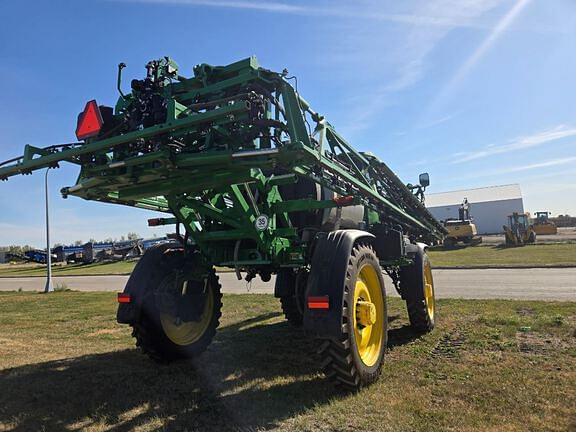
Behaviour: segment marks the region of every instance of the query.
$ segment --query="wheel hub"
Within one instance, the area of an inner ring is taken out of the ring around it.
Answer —
[[[368,265],[364,265],[360,270],[354,288],[354,303],[353,322],[357,351],[363,363],[367,366],[373,366],[378,360],[381,352],[385,334],[384,330],[385,326],[384,322],[385,316],[384,299],[382,295],[382,289],[375,269]]]
[[[371,302],[367,301],[359,300],[356,306],[357,322],[361,325],[365,327],[373,325],[376,321],[377,317],[377,313],[375,304]]]
[[[427,311],[430,319],[434,319],[435,310],[435,306],[434,285],[433,287],[431,268],[429,264],[426,264],[424,270],[424,294]]]
[[[204,284],[200,281],[188,280],[180,278],[175,274],[166,278],[160,285],[158,289],[155,293],[157,307],[162,314],[174,316],[174,325],[179,325],[185,322],[197,322],[201,320],[207,297],[206,293],[204,289]]]
[[[158,308],[162,327],[167,337],[177,345],[188,345],[193,343],[201,337],[209,326],[213,315],[213,308],[214,302],[207,282],[191,281],[180,279],[178,273],[173,273],[164,279],[155,293],[156,307]]]

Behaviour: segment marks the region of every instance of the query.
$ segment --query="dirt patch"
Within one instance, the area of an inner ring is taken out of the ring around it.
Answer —
[[[571,344],[555,336],[542,334],[531,332],[516,332],[516,339],[519,351],[527,354],[542,355],[548,354],[550,352],[555,352],[569,348],[576,344]]]
[[[2,350],[0,350],[1,353],[3,349],[4,350],[7,350],[25,348],[29,345],[19,340],[15,339],[1,338],[0,336],[0,347],[2,347]]]
[[[533,316],[535,315],[535,311],[531,308],[527,307],[521,307],[516,310],[516,313],[521,316]]]
[[[466,339],[464,334],[460,332],[452,332],[444,335],[432,350],[430,354],[434,357],[454,358],[458,357],[460,351]]]

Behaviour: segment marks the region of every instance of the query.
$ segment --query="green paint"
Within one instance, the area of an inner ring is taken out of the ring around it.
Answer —
[[[55,167],[64,160],[81,166],[76,185],[62,189],[62,195],[154,210],[172,214],[164,223],[182,223],[191,241],[197,245],[206,263],[258,271],[275,271],[282,266],[301,266],[309,263],[308,249],[315,236],[303,236],[306,230],[320,228],[323,211],[339,206],[334,195],[315,196],[321,190],[354,197],[345,205],[364,205],[363,227],[369,231],[374,224],[399,227],[414,241],[430,242],[442,237],[444,230],[386,165],[371,155],[360,153],[347,143],[323,117],[314,111],[282,75],[259,67],[256,58],[252,57],[223,67],[203,64],[194,67],[194,77],[186,78],[178,75],[178,65],[168,58],[148,63],[147,81],[136,81],[131,93],[119,98],[112,114],[104,117],[104,128],[99,135],[83,142],[61,147],[56,146],[43,149],[27,145],[21,159],[0,165],[0,179],[48,167]],[[411,262],[402,258],[382,265],[398,266]],[[265,228],[254,226],[258,216],[269,222]],[[304,219],[315,221],[312,226],[297,224]],[[293,188],[308,192],[298,194],[288,193]]]

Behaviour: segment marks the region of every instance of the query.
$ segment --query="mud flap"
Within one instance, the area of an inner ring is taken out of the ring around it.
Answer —
[[[376,236],[365,231],[357,230],[340,230],[327,233],[319,233],[316,239],[311,264],[311,269],[307,284],[306,298],[329,296],[329,309],[310,309],[307,301],[304,312],[303,325],[306,332],[313,337],[324,338],[337,337],[341,335],[344,286],[348,261],[354,244],[360,239],[372,240]]]
[[[399,292],[401,299],[406,301],[413,300],[413,296],[409,290],[402,290],[402,280],[407,277],[403,275],[407,272],[413,272],[417,271],[418,265],[421,264],[423,255],[424,255],[428,247],[425,243],[418,242],[416,243],[411,243],[406,245],[406,251],[408,256],[412,258],[413,261],[410,265],[402,267],[400,271],[400,286],[401,288]]]
[[[170,249],[175,249],[176,245],[172,243],[167,243],[151,248],[141,257],[129,278],[124,289],[123,293],[130,295],[131,303],[121,303],[118,305],[117,318],[117,322],[121,324],[132,324],[139,321],[142,308],[148,295],[153,295],[153,292],[146,292],[147,283],[153,276],[161,262],[164,255]]]

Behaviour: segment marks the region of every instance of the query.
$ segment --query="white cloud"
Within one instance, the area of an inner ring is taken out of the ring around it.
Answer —
[[[485,147],[481,150],[457,153],[455,158],[451,163],[461,163],[492,156],[539,146],[550,142],[576,135],[576,128],[565,125],[559,125],[553,128],[527,136],[515,138],[507,144],[498,146],[493,144]]]
[[[425,129],[429,128],[434,127],[447,122],[453,119],[457,114],[448,114],[424,123],[417,125],[417,129]]]
[[[470,72],[481,60],[494,45],[498,40],[512,25],[521,12],[528,6],[530,0],[518,0],[510,9],[499,21],[481,43],[464,62],[445,86],[428,109],[428,112],[434,112],[452,95],[455,90]]]
[[[348,117],[348,123],[340,126],[346,134],[369,128],[378,114],[386,107],[392,105],[397,94],[411,88],[425,77],[429,66],[429,57],[449,33],[456,28],[469,26],[473,27],[478,24],[478,19],[501,3],[497,0],[434,0],[425,2],[411,3],[414,7],[412,15],[423,17],[435,16],[442,17],[443,26],[423,26],[416,23],[401,29],[391,35],[394,40],[387,48],[382,26],[365,23],[357,28],[350,28],[346,34],[347,38],[343,46],[335,47],[335,55],[331,60],[341,59],[342,63],[351,63],[361,64],[363,76],[370,87],[365,89],[359,88],[356,96],[351,99],[347,106],[357,107],[350,110]],[[378,9],[370,11],[377,17]],[[374,87],[374,81],[382,83]],[[430,119],[421,123],[431,123]],[[373,75],[374,79],[365,79]],[[380,7],[386,3],[382,2]]]
[[[438,7],[429,9],[428,13],[385,13],[373,7],[374,3],[358,1],[353,7],[338,5],[333,2],[327,3],[321,7],[308,5],[303,6],[285,2],[250,1],[234,0],[111,0],[132,3],[136,3],[201,7],[236,9],[253,10],[276,13],[303,15],[366,19],[373,21],[381,21],[418,26],[446,27],[450,28],[461,27],[485,29],[485,25],[464,20],[457,14],[445,14],[445,10]],[[483,2],[477,0],[472,0],[456,2],[451,0],[454,6],[452,10],[460,11],[463,4],[465,9]],[[437,0],[432,2],[436,4],[442,3]]]
[[[462,75],[475,65],[513,21],[529,0],[519,0],[495,26],[490,20],[481,19],[488,12],[506,3],[501,0],[415,0],[400,2],[388,2],[364,0],[357,0],[353,3],[341,1],[294,3],[286,1],[226,0],[110,0],[138,3],[228,9],[250,10],[273,13],[310,16],[343,18],[338,21],[317,22],[319,27],[339,26],[339,33],[346,36],[343,41],[337,34],[322,53],[322,63],[338,70],[339,64],[346,65],[345,70],[352,64],[360,64],[364,82],[357,83],[358,91],[345,103],[348,113],[343,122],[339,122],[339,130],[346,135],[369,128],[384,108],[394,104],[395,95],[410,88],[423,79],[428,70],[428,58],[442,40],[455,28],[469,28],[481,30],[489,30],[489,34],[481,45],[464,64],[456,74],[455,79]],[[391,40],[382,34],[395,26],[383,27],[382,22],[402,25]],[[422,123],[431,123],[426,118]],[[366,83],[366,89],[360,88]]]
[[[533,164],[524,165],[508,168],[502,172],[506,173],[513,172],[517,172],[547,167],[563,165],[571,163],[576,162],[576,156],[574,157],[570,157],[553,159],[546,161]]]
[[[242,1],[221,1],[217,0],[213,1],[209,0],[123,0],[126,2],[137,3],[160,4],[166,5],[166,4],[195,6],[240,9],[248,9],[272,12],[291,13],[298,13],[300,14],[309,11],[307,7],[292,5],[288,3],[274,2]]]

